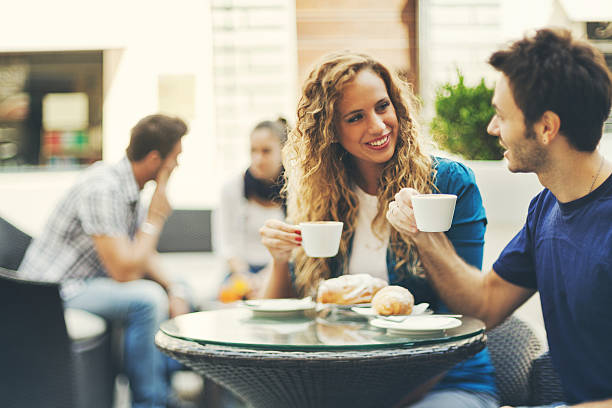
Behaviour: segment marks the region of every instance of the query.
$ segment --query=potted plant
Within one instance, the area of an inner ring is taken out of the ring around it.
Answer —
[[[454,84],[448,83],[443,85],[436,93],[435,106],[436,114],[430,125],[430,130],[434,140],[438,143],[439,147],[451,153],[457,154],[468,160],[500,160],[503,156],[503,150],[499,144],[498,139],[488,134],[486,130],[488,124],[495,112],[491,104],[493,90],[487,87],[483,78],[477,86],[471,87],[465,85],[463,75],[457,70],[458,83]]]

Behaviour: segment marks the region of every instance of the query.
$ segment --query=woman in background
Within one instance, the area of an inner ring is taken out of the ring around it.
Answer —
[[[214,231],[215,249],[225,261],[228,272],[228,278],[221,293],[221,301],[231,301],[255,296],[263,277],[259,272],[270,262],[271,257],[260,241],[259,230],[268,219],[285,220],[285,203],[280,197],[280,192],[283,186],[283,171],[281,151],[287,137],[287,125],[285,120],[281,118],[276,121],[263,121],[256,125],[250,136],[251,163],[245,173],[228,181],[222,188],[220,205],[215,214],[215,227]]]

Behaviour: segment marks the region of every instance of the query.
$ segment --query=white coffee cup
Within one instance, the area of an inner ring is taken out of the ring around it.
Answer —
[[[340,240],[343,226],[343,222],[333,221],[315,221],[311,222],[303,222],[299,224],[301,230],[302,246],[306,254],[310,257],[332,257],[336,255],[339,249]]]
[[[447,231],[451,228],[457,196],[450,194],[419,194],[411,197],[417,227],[420,231],[427,232],[440,232]]]

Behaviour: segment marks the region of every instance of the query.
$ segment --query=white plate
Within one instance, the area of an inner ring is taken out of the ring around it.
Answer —
[[[324,303],[317,303],[317,308],[320,309],[330,308],[340,310],[351,310],[354,308],[367,308],[371,307],[371,303],[349,304]]]
[[[290,316],[302,313],[305,311],[315,309],[316,303],[309,297],[301,299],[266,299],[248,300],[243,302],[244,306],[253,311],[255,315],[263,317],[273,317]]]
[[[426,315],[422,316],[416,316],[408,318],[401,322],[395,322],[380,318],[374,319],[370,321],[370,324],[375,327],[387,329],[389,334],[435,334],[448,329],[459,327],[462,323],[460,319],[431,315]]]
[[[392,319],[394,317],[401,317],[402,319],[407,316],[415,316],[424,314],[429,311],[427,310],[430,304],[426,303],[421,303],[414,306],[411,313],[406,315],[402,315],[384,316],[388,319]],[[381,316],[371,307],[352,307],[351,310],[358,314],[369,317],[377,317]]]

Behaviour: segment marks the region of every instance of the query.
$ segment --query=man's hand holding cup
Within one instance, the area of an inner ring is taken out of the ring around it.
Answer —
[[[419,194],[417,190],[410,188],[403,188],[395,196],[395,201],[390,202],[386,217],[392,227],[399,231],[404,238],[413,239],[414,235],[418,233],[412,202],[412,196]]]
[[[397,229],[405,238],[414,239],[416,234],[420,231],[425,232],[441,232],[448,231],[451,227],[457,196],[450,194],[419,194],[415,189],[409,188],[404,188],[395,195],[395,201],[390,202],[387,218],[393,227]]]

